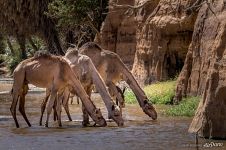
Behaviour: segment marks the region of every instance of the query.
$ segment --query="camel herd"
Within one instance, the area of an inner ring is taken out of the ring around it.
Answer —
[[[78,50],[74,48],[70,48],[64,56],[55,56],[45,52],[37,52],[34,57],[22,61],[16,68],[13,73],[14,83],[11,92],[13,99],[10,110],[17,128],[19,125],[16,115],[16,108],[18,100],[19,102],[19,111],[22,115],[28,125],[31,126],[25,112],[25,96],[28,91],[28,84],[32,84],[38,87],[46,88],[46,95],[41,106],[41,115],[39,124],[42,125],[42,117],[46,108],[47,114],[47,118],[45,124],[46,128],[48,125],[49,117],[53,108],[59,125],[62,126],[61,119],[61,108],[64,107],[70,121],[72,121],[68,107],[68,103],[70,95],[76,95],[81,99],[83,116],[83,126],[87,126],[89,123],[89,115],[93,120],[94,122],[100,126],[106,126],[107,124],[101,112],[90,99],[92,90],[93,90],[94,86],[101,96],[104,103],[107,109],[109,119],[113,119],[118,126],[124,126],[124,121],[122,115],[122,109],[124,106],[124,97],[122,92],[116,85],[119,81],[124,80],[130,87],[134,93],[143,112],[153,119],[157,119],[157,113],[155,109],[149,101],[147,97],[131,73],[121,60],[119,56],[115,53],[101,48],[97,43],[89,42],[85,44]],[[113,99],[117,99],[119,103],[116,105]]]

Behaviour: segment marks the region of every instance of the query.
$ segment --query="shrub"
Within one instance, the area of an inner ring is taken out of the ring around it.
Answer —
[[[171,103],[174,96],[175,90],[175,85],[176,81],[175,81],[169,80],[171,81],[160,82],[147,86],[144,89],[144,91],[148,97],[151,101],[152,103],[157,104],[169,104]],[[135,96],[131,90],[130,89],[125,92],[125,99],[126,103],[136,103],[137,101]]]
[[[8,61],[7,66],[11,73],[13,72],[16,67],[22,60],[22,58],[18,56],[14,56],[10,57]]]
[[[199,103],[200,97],[186,97],[188,98],[183,98],[181,102],[177,105],[175,105],[165,110],[164,114],[166,114],[168,116],[187,116],[189,117],[194,116],[194,115]]]

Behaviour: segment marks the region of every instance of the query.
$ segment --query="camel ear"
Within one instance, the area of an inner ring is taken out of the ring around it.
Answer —
[[[112,111],[116,110],[115,109],[115,106],[113,104],[112,106]]]

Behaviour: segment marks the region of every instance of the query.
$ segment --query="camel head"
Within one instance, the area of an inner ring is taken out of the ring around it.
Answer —
[[[101,112],[100,109],[95,109],[91,115],[92,115],[92,118],[96,124],[100,125],[102,127],[106,126],[107,124],[104,118],[103,117]]]
[[[109,119],[113,119],[117,124],[119,126],[123,126],[124,125],[124,121],[121,114],[120,110],[118,106],[113,104],[111,110],[112,108],[112,112],[110,113],[108,114],[110,114]]]
[[[73,64],[77,63],[78,58],[79,54],[77,49],[75,48],[69,48],[66,53],[65,56],[66,59],[71,60],[69,61]]]
[[[148,103],[148,99],[145,99],[144,101],[144,105],[143,110],[145,114],[146,114],[154,120],[158,119],[157,118],[157,113],[155,109],[151,103]]]

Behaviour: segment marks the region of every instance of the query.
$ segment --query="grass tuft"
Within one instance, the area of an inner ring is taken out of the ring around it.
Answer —
[[[175,105],[165,110],[164,114],[166,114],[168,116],[185,116],[190,117],[194,116],[194,115],[199,103],[200,97],[186,97],[188,98],[183,98],[181,102],[177,105]]]
[[[176,81],[172,80],[171,81],[159,82],[145,87],[144,90],[147,96],[151,101],[153,104],[162,105],[167,105],[169,106],[165,107],[162,113],[165,115],[170,116],[187,116],[189,117],[194,116],[195,112],[196,108],[197,109],[200,98],[201,97],[191,97],[183,98],[181,102],[177,105],[169,105],[167,104],[172,104],[172,101],[175,93],[175,89]],[[131,104],[137,103],[136,97],[135,96],[133,92],[129,89],[125,91],[125,99],[126,103]]]
[[[153,104],[169,104],[171,103],[175,93],[175,87],[176,81],[166,81],[164,82],[160,82],[146,86],[144,89],[144,91],[149,99],[150,99]],[[133,103],[137,103],[137,101],[135,96],[131,90],[130,89],[125,92],[125,99],[126,103],[132,104]]]

